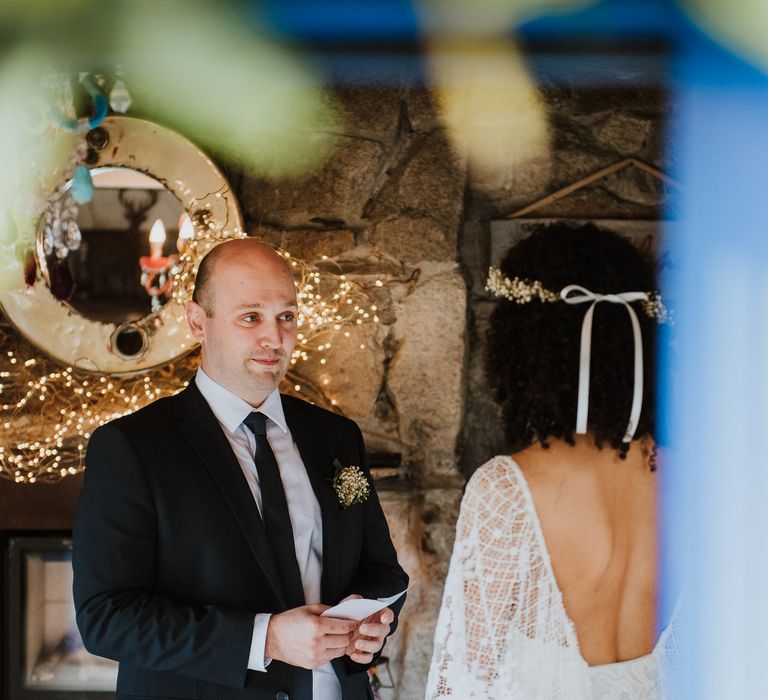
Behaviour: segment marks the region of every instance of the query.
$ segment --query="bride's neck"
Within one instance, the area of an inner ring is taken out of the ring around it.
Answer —
[[[520,463],[545,467],[556,464],[561,465],[583,466],[590,468],[612,468],[621,467],[624,472],[638,469],[649,470],[654,448],[654,440],[649,436],[632,442],[625,458],[621,458],[619,451],[608,445],[603,445],[601,449],[596,446],[594,439],[591,435],[576,435],[572,445],[561,439],[548,439],[546,448],[538,442],[511,456]]]

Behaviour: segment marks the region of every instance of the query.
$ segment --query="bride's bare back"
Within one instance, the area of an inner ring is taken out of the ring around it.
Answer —
[[[654,647],[657,559],[656,510],[656,474],[650,470],[647,453],[634,442],[626,460],[619,459],[617,452],[609,447],[597,451],[590,437],[579,437],[575,447],[553,440],[549,449],[532,446],[514,456],[528,482],[567,614],[574,624],[581,654],[590,666],[635,658],[649,653]]]

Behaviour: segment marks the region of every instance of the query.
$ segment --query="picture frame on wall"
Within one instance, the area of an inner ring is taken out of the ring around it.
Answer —
[[[72,592],[72,537],[67,535],[40,533],[36,534],[9,534],[5,539],[3,550],[5,576],[2,587],[5,616],[2,637],[6,683],[5,693],[8,700],[114,700],[118,666],[117,662],[92,655],[85,649],[75,622],[75,610]]]

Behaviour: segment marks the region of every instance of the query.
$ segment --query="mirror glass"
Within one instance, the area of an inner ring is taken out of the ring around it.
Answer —
[[[180,201],[157,180],[139,171],[121,167],[108,167],[91,170],[94,192],[92,201],[77,205],[76,223],[82,240],[71,249],[63,251],[47,245],[46,266],[49,284],[52,277],[71,276],[71,295],[67,300],[70,306],[86,318],[99,322],[119,324],[135,321],[160,310],[170,297],[170,279],[186,237],[192,236],[191,223]]]

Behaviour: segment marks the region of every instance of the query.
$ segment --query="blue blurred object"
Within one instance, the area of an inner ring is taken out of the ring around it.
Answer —
[[[92,104],[92,115],[89,117],[75,118],[64,115],[57,108],[52,107],[50,113],[55,122],[68,129],[75,131],[85,132],[98,126],[107,116],[109,109],[109,104],[107,98],[99,89],[90,75],[82,73],[79,81],[91,98]]]
[[[681,224],[666,242],[681,265],[667,276],[665,289],[676,305],[679,344],[673,356],[665,357],[663,384],[668,387],[661,417],[672,450],[662,469],[663,605],[667,611],[681,586],[685,586],[685,608],[679,641],[682,662],[678,688],[671,697],[694,700],[768,697],[768,676],[765,672],[764,640],[768,617],[768,548],[764,545],[768,524],[768,466],[762,441],[768,416],[768,247],[764,201],[768,183],[768,76],[731,54],[691,24],[679,33],[672,75],[674,118],[670,130],[670,160],[684,186],[675,213]]]
[[[585,39],[594,38],[603,41],[610,39],[648,37],[673,37],[680,28],[681,19],[675,5],[669,0],[602,0],[583,9],[544,12],[540,16],[523,23],[519,28],[520,34],[528,39]]]
[[[93,181],[91,175],[90,169],[86,166],[82,165],[76,165],[74,171],[70,193],[73,199],[79,203],[85,203],[89,202],[93,199],[94,189]]]
[[[408,43],[417,41],[423,36],[416,4],[408,0],[369,0],[363,3],[356,0],[267,0],[263,3],[252,3],[254,10],[258,8],[272,28],[287,37],[303,41],[323,43],[344,41],[358,43],[374,41]],[[533,17],[519,27],[509,26],[507,31],[518,32],[525,38],[552,38],[597,36],[601,38],[669,35],[677,30],[678,17],[670,0],[602,0],[583,8],[544,8],[538,17]],[[467,6],[477,13],[482,12],[482,4],[467,0]],[[514,0],[510,0],[510,6],[514,6]]]
[[[526,57],[533,79],[548,84],[587,85],[660,85],[665,79],[664,44],[679,31],[680,14],[669,0],[602,0],[583,8],[548,10],[516,27],[499,28],[499,33],[517,37],[526,49]],[[307,55],[327,77],[330,83],[340,85],[424,85],[427,81],[424,51],[424,36],[415,3],[404,0],[378,0],[368,3],[339,0],[331,2],[313,2],[309,0],[269,0],[258,6],[270,27],[284,38],[304,44]],[[473,11],[481,12],[482,8],[473,6]]]
[[[266,19],[275,30],[291,38],[307,41],[347,41],[362,42],[371,40],[382,41],[414,41],[420,36],[419,22],[413,3],[409,0],[366,0],[362,2],[351,0],[268,0],[256,6],[263,11]]]

